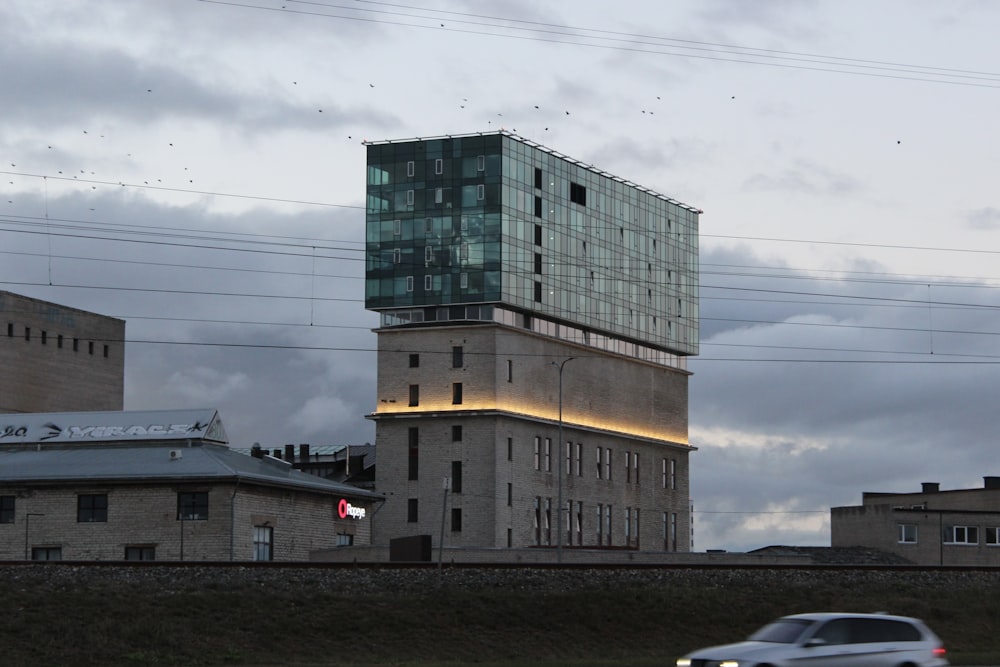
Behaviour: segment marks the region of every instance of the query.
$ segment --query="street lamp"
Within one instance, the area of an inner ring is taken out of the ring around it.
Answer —
[[[566,363],[576,358],[569,357],[560,362],[551,362],[551,365],[557,367],[559,372],[559,406],[557,467],[558,487],[557,510],[557,562],[562,563],[562,554],[563,532],[562,524],[563,510],[563,459],[565,451],[565,445],[563,441],[563,370]]]

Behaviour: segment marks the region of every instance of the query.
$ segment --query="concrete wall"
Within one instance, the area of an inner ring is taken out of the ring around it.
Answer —
[[[124,355],[125,321],[0,291],[0,370],[0,413],[119,410],[123,408],[124,384]]]
[[[686,551],[690,549],[689,489],[687,431],[687,373],[497,325],[380,330],[376,437],[379,449],[377,488],[389,497],[374,521],[374,543],[386,546],[391,538],[430,533],[439,543],[444,509],[446,547],[525,547],[537,544],[535,500],[542,504],[542,545],[557,543],[558,466],[568,464],[559,447],[559,371],[552,363],[575,357],[563,367],[563,441],[572,443],[568,470],[564,471],[562,500],[573,501],[573,516],[564,518],[565,543],[597,546],[596,505],[612,506],[611,546]],[[419,429],[419,479],[408,480],[408,429]],[[456,461],[462,463],[463,491],[445,496],[442,483]],[[677,517],[676,540],[664,543],[664,515]],[[604,465],[598,479],[596,461],[598,449],[611,452],[610,480]],[[418,522],[407,522],[407,506],[410,499],[418,500]],[[462,510],[462,531],[452,531],[452,509]],[[638,532],[632,519],[629,540],[625,534],[626,507],[632,517],[639,513]],[[576,524],[577,502],[582,502],[582,532],[567,534]],[[409,406],[409,386],[419,385],[419,406]],[[452,348],[460,345],[463,352],[462,366],[453,368]],[[663,461],[672,461],[674,473],[664,486]],[[453,403],[453,383],[462,383],[462,403]],[[410,366],[410,355],[419,355],[419,366]],[[542,450],[536,467],[536,437]],[[580,466],[577,470],[577,444],[581,444]],[[454,440],[456,426],[461,428],[461,440]],[[638,453],[638,473],[633,466]]]

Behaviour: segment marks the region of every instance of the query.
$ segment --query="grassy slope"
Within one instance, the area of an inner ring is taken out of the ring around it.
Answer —
[[[168,587],[106,580],[51,584],[17,579],[0,581],[0,595],[7,617],[0,627],[1,663],[8,666],[147,665],[439,664],[443,662],[551,665],[581,664],[672,664],[672,658],[692,648],[739,639],[764,622],[791,612],[823,610],[885,610],[923,618],[945,641],[953,660],[961,661],[961,654],[1000,654],[1000,581],[928,586],[897,579],[860,586],[833,575],[809,584],[776,578],[763,587],[757,579],[714,581],[694,576],[657,586],[644,581],[563,592],[536,589],[455,587],[372,594],[332,591],[303,582],[247,581],[236,584],[191,583]]]

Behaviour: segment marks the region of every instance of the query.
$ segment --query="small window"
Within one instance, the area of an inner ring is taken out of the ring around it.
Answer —
[[[535,196],[534,201],[534,216],[540,218],[543,216],[543,212],[542,208],[543,204],[541,196]]]
[[[1000,545],[1000,527],[987,527],[985,530],[985,543],[988,545],[995,546]]]
[[[437,176],[443,174],[443,159],[437,158],[439,159],[435,159],[434,168],[434,172]]]
[[[462,441],[462,425],[452,425],[451,430],[451,441],[456,442]]]
[[[542,227],[539,225],[534,225],[534,245],[538,246],[542,246]]]
[[[64,348],[63,347],[63,342],[64,338],[62,334],[58,334],[60,335],[57,335],[57,347],[60,349]]]
[[[463,346],[452,346],[452,368],[462,368],[464,365],[464,350]]]
[[[580,184],[570,182],[570,198],[571,202],[576,203],[582,206],[586,206],[586,187]]]
[[[409,368],[415,368],[419,367],[419,354],[411,353],[409,356]]]
[[[406,292],[414,292],[414,276],[406,276]]]
[[[479,184],[477,187],[477,200],[481,201],[485,200],[485,185]]]
[[[393,251],[393,263],[397,265],[401,263],[401,249],[396,247]]]
[[[273,560],[273,527],[264,525],[253,527],[253,561],[269,561]]]
[[[462,492],[462,461],[451,461],[451,492],[457,494]]]
[[[411,481],[419,479],[419,432],[417,427],[410,427],[408,430],[408,480]]]
[[[41,335],[41,344],[43,345],[47,345],[47,331],[42,330]]]
[[[14,327],[13,323],[8,323],[7,328],[7,336],[9,337],[13,337],[14,333]]]
[[[543,185],[543,173],[541,168],[534,168],[534,185],[535,189],[542,189]]]
[[[539,436],[535,436],[534,441],[534,470],[540,470],[541,468],[540,458],[541,454],[540,448],[541,446],[541,441]]]
[[[433,262],[435,258],[435,254],[434,247],[428,244],[425,248],[425,262],[429,263]]]
[[[945,529],[944,541],[948,544],[965,544],[974,545],[979,543],[978,534],[978,527],[974,526],[947,526]]]
[[[201,520],[208,520],[208,492],[179,492],[177,495],[177,512],[178,520],[184,521]]]
[[[485,171],[485,155],[478,155],[477,158],[477,171]]]
[[[542,287],[541,283],[536,281],[534,284],[534,300],[537,304],[542,302]]]
[[[461,508],[453,508],[451,512],[451,528],[452,532],[461,532],[462,528],[462,512]]]
[[[418,522],[418,498],[410,498],[407,502],[407,523],[414,523]]]
[[[73,351],[75,352],[79,351],[79,339],[74,337],[73,342]]]
[[[542,274],[542,270],[543,264],[542,257],[541,253],[534,253],[534,274]]]
[[[336,547],[352,546],[354,543],[354,535],[345,533],[338,533],[337,536]]]
[[[507,460],[512,462],[513,458],[513,438],[508,436],[507,441]]]
[[[61,553],[61,547],[33,547],[31,553],[31,557],[33,561],[57,561],[62,560]]]
[[[414,206],[414,190],[411,189],[406,191],[406,206]]]
[[[425,219],[425,235],[432,235],[434,231],[434,219],[429,217]]]
[[[468,277],[468,273],[464,272],[460,274],[460,289],[467,289],[469,285],[468,284],[469,282]]]
[[[0,496],[0,524],[13,524],[15,521],[15,507],[16,497],[12,495]]]
[[[124,558],[127,561],[155,561],[155,546],[126,546]]]
[[[409,406],[419,406],[419,385],[415,384],[411,384],[409,387]]]
[[[506,376],[507,382],[512,382],[513,378],[513,361],[508,359],[506,362]]]
[[[89,340],[88,345],[88,354],[93,356],[94,352],[94,342]]]
[[[463,386],[461,382],[452,383],[452,404],[458,405],[463,403]]]
[[[424,278],[424,291],[433,291],[433,276],[427,274]]]
[[[407,161],[406,166],[406,173],[407,177],[413,177],[415,173],[415,161]]]
[[[393,221],[393,235],[397,236],[401,235],[401,219],[397,219]]]
[[[512,483],[507,483],[507,503],[506,503],[508,507],[512,506]]]
[[[443,203],[443,188],[436,188],[435,191],[434,198],[435,204],[439,204]]]
[[[107,522],[108,499],[106,494],[82,494],[77,496],[78,500],[78,514],[77,521],[85,523],[94,522]]]
[[[913,524],[899,524],[899,534],[898,539],[899,543],[912,544],[917,544],[917,526]]]
[[[24,340],[26,341],[30,341],[31,337],[31,331],[30,327],[25,327]]]
[[[109,346],[107,345],[103,345],[103,357],[108,359],[109,355]]]

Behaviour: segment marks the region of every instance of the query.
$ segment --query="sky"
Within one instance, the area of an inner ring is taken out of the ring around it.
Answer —
[[[829,507],[859,504],[864,491],[913,492],[929,480],[945,489],[980,487],[983,475],[997,475],[997,383],[1000,359],[1000,204],[996,182],[1000,158],[1000,49],[995,38],[1000,5],[988,0],[625,0],[482,1],[256,0],[4,0],[0,10],[0,289],[127,320],[125,409],[217,408],[235,447],[364,443],[374,441],[376,315],[363,309],[365,142],[504,129],[701,209],[701,354],[690,361],[690,455],[695,549],[750,550],[769,545],[829,545]]]

